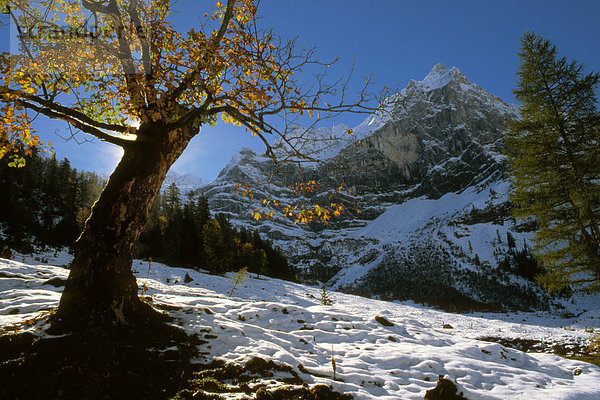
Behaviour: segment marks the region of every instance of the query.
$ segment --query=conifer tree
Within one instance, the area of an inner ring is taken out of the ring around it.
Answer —
[[[211,217],[209,208],[208,199],[204,195],[200,195],[197,200],[197,223],[200,231],[202,228]]]
[[[180,229],[181,233],[182,261],[186,264],[190,265],[194,263],[199,240],[200,233],[197,226],[196,208],[194,202],[190,199],[183,207],[183,216]]]
[[[539,224],[533,249],[537,257],[548,272],[541,280],[549,290],[559,290],[566,285],[573,284],[590,291],[600,290],[600,133],[600,116],[597,109],[597,98],[595,92],[600,77],[598,73],[585,74],[583,65],[559,56],[556,46],[533,33],[526,33],[521,41],[519,80],[517,88],[514,92],[521,105],[521,119],[512,125],[506,141],[507,153],[511,164],[513,189],[511,194],[515,216],[526,219],[534,216]]]
[[[183,220],[183,211],[178,204],[177,206],[168,211],[167,218],[168,219],[167,226],[165,230],[165,246],[166,256],[168,260],[176,265],[182,265],[183,246],[182,239],[183,234],[182,230]]]
[[[252,271],[256,273],[256,277],[259,278],[261,274],[267,272],[267,256],[266,252],[262,249],[253,249],[252,254],[251,263],[250,263]]]
[[[102,181],[95,175],[88,173],[79,173],[70,167],[70,163],[66,160],[57,163],[56,159],[43,157],[34,150],[30,155],[25,157],[25,166],[18,168],[9,168],[10,158],[3,158],[0,162],[0,223],[5,224],[9,232],[15,234],[8,239],[15,250],[30,251],[25,244],[33,239],[41,245],[72,246],[85,221],[89,216],[91,207],[102,189]]]
[[[181,204],[181,193],[176,183],[172,182],[167,189],[165,195],[165,199],[167,207],[167,213],[172,214],[175,210],[180,208]]]
[[[224,251],[226,247],[224,243],[223,232],[222,227],[216,219],[211,219],[204,225],[202,233],[204,247],[206,267],[213,273],[217,273],[220,272],[224,264]]]

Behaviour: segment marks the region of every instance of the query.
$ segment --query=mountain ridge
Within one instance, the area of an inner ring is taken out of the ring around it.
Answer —
[[[353,130],[354,134],[343,136],[335,152],[329,148],[322,162],[308,165],[302,168],[283,166],[279,175],[269,159],[248,149],[240,151],[222,172],[217,180],[204,188],[212,209],[230,214],[234,223],[252,225],[281,247],[304,280],[324,282],[336,289],[373,296],[416,300],[458,307],[474,305],[495,308],[547,308],[552,300],[530,281],[519,275],[514,254],[526,252],[533,233],[521,227],[509,215],[508,184],[505,159],[502,154],[504,132],[518,115],[518,109],[470,82],[457,67],[449,68],[438,63],[421,81],[411,80],[405,89],[387,99],[380,111],[368,117]],[[321,187],[321,192],[306,197],[308,204],[344,203],[346,209],[342,217],[325,226],[295,224],[278,213],[275,208],[261,205],[262,199],[273,199],[282,204],[293,204],[296,200],[289,184],[314,179]],[[412,229],[397,230],[386,238],[362,233],[375,230],[382,218],[401,226],[428,206],[430,211],[417,220]],[[264,222],[255,222],[250,215],[256,208],[274,212],[274,219]],[[235,195],[235,185],[253,185],[253,198]],[[336,191],[341,182],[348,189],[344,192]],[[327,135],[327,129],[321,128],[318,135]]]

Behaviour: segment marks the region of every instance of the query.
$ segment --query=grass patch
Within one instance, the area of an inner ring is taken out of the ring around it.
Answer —
[[[596,334],[592,339],[592,344],[588,346],[578,345],[548,344],[540,340],[528,339],[510,339],[495,337],[490,337],[480,338],[479,340],[498,343],[506,347],[515,349],[526,352],[551,353],[567,359],[578,360],[600,366],[600,334]]]
[[[590,363],[600,367],[600,333],[596,333],[592,338],[592,343],[587,349],[587,354],[580,355],[573,357],[566,357],[573,359]]]
[[[596,366],[600,367],[600,355],[596,354],[596,355],[591,354],[593,355],[589,355],[585,356],[586,355],[567,357],[569,356],[563,357],[566,358],[581,361],[596,365]]]

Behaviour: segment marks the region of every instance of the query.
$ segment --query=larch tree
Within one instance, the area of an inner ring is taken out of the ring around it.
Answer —
[[[559,56],[557,48],[548,41],[533,33],[526,33],[521,40],[520,62],[518,87],[514,92],[521,105],[521,115],[519,120],[513,124],[507,137],[507,152],[512,168],[513,189],[511,195],[516,216],[525,219],[533,217],[540,225],[535,237],[534,250],[537,258],[548,272],[541,280],[550,290],[559,290],[568,285],[592,291],[600,290],[600,117],[597,107],[598,101],[595,91],[600,78],[598,73],[585,74],[583,65]]]
[[[328,64],[315,59],[315,48],[300,48],[294,40],[283,40],[271,31],[259,29],[255,0],[229,0],[202,11],[199,25],[184,32],[178,31],[171,15],[175,3],[168,0],[61,0],[17,1],[8,1],[5,11],[18,31],[20,51],[1,54],[0,103],[2,110],[0,146],[4,154],[20,161],[18,150],[41,145],[31,128],[32,119],[39,116],[66,121],[72,129],[123,148],[124,154],[95,205],[77,242],[69,276],[53,321],[54,330],[79,330],[91,325],[105,324],[134,326],[155,317],[156,313],[138,298],[138,286],[131,269],[133,246],[143,229],[151,206],[170,168],[202,126],[214,124],[218,118],[243,127],[264,142],[267,155],[275,158],[274,143],[283,143],[282,148],[294,157],[301,156],[297,140],[288,140],[295,120],[313,112],[317,119],[345,112],[363,111],[367,100],[368,78],[353,100],[348,101],[348,80],[328,79]],[[310,84],[300,81],[308,73],[312,76]]]

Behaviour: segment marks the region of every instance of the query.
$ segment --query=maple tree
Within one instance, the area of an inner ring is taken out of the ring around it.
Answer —
[[[71,128],[123,148],[124,154],[93,209],[77,242],[69,276],[53,324],[58,329],[77,329],[99,323],[131,325],[156,315],[138,296],[138,286],[131,270],[133,245],[143,230],[150,207],[164,180],[167,172],[202,126],[215,124],[218,118],[243,127],[261,140],[271,158],[302,157],[302,133],[295,125],[300,117],[315,116],[315,121],[344,112],[361,112],[368,99],[368,80],[354,101],[348,101],[348,80],[327,80],[328,64],[315,59],[315,48],[299,48],[294,40],[283,40],[271,31],[259,29],[256,1],[250,0],[230,0],[218,3],[203,14],[203,22],[185,32],[178,31],[172,19],[173,5],[170,0],[80,0],[41,0],[36,3],[28,1],[9,1],[5,10],[20,35],[20,51],[0,55],[0,105],[3,114],[0,130],[0,152],[19,163],[22,152],[43,145],[30,127],[32,120],[39,115],[68,122]],[[338,214],[344,208],[334,203],[331,208],[300,209],[295,215],[302,222]],[[313,81],[307,86],[298,78],[307,71],[312,72]]]

